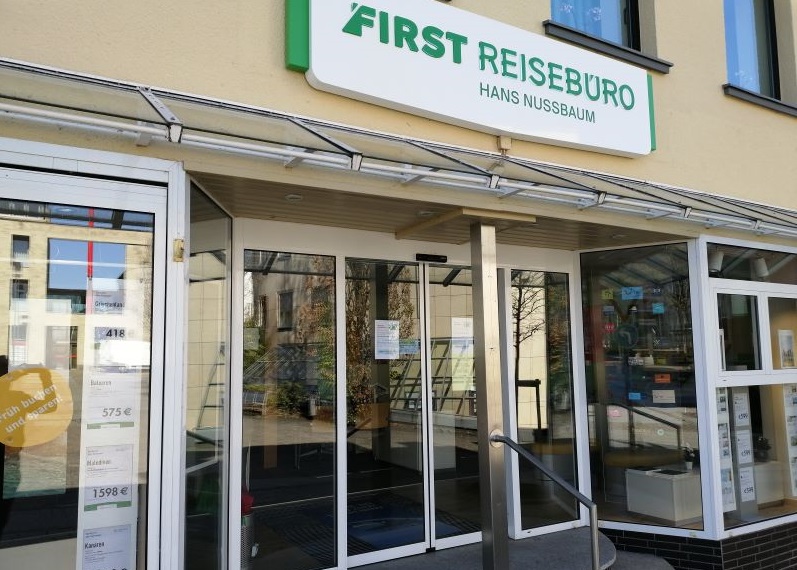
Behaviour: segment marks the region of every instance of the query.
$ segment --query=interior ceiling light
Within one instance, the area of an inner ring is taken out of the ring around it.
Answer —
[[[417,213],[417,217],[424,218],[429,218],[435,215],[437,213],[431,210],[422,210]]]
[[[295,194],[293,192],[292,194],[288,194],[284,196],[284,199],[288,202],[297,203],[295,202],[300,202],[303,200],[303,196],[299,194]]]

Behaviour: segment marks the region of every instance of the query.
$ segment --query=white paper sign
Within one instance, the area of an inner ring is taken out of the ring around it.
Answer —
[[[740,490],[741,502],[755,501],[756,497],[755,488],[753,467],[745,467],[739,469]]]
[[[380,360],[387,360],[398,359],[400,355],[400,344],[399,340],[400,326],[400,321],[396,320],[375,320],[375,359]]]
[[[736,509],[735,489],[734,488],[733,473],[731,468],[721,469],[721,487],[722,493],[723,511],[726,512],[732,511]]]
[[[733,395],[733,411],[735,419],[735,423],[736,427],[750,426],[750,416],[749,399],[747,394],[735,392]]]
[[[744,431],[737,431],[736,435],[737,455],[737,460],[739,464],[745,464],[753,462],[754,457],[753,454],[751,433],[745,429]]]
[[[676,398],[674,390],[652,390],[652,400],[654,404],[672,404],[676,403]]]
[[[131,525],[119,525],[121,526],[83,530],[83,561],[82,570],[133,570],[131,545]]]
[[[86,447],[84,510],[89,511],[111,507],[122,508],[132,506],[133,494],[132,482],[133,478],[133,444],[128,444],[121,445]]]
[[[84,419],[89,429],[111,426],[125,428],[131,428],[135,426],[138,413],[137,408],[141,393],[142,380],[140,374],[136,372],[120,373],[111,373],[94,370],[86,373],[86,379],[84,397]]]

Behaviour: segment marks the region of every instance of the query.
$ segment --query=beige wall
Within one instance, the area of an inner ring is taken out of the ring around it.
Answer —
[[[284,69],[284,1],[234,0],[223,4],[198,0],[149,1],[109,5],[98,0],[64,0],[57,2],[0,0],[0,56],[240,102],[391,132],[496,151],[495,137],[312,90],[302,75]],[[726,80],[722,0],[696,2],[685,0],[656,1],[652,11],[647,0],[645,13],[655,15],[657,56],[675,63],[669,75],[653,73],[656,99],[658,150],[648,157],[631,159],[518,141],[514,141],[513,154],[746,198],[793,208],[792,192],[797,175],[797,119],[724,96],[721,86]],[[468,10],[539,33],[549,14],[549,3],[542,0],[520,2],[516,0],[452,0],[451,6]],[[792,30],[797,22],[794,0],[778,0],[778,11],[791,19],[782,23],[781,46],[796,46]],[[784,81],[794,81],[794,55],[784,63]],[[783,96],[793,97],[797,89],[788,85]]]

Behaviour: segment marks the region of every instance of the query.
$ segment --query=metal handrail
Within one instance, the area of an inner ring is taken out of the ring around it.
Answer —
[[[522,447],[516,442],[507,436],[495,434],[490,437],[490,441],[504,444],[539,469],[554,482],[576,499],[589,510],[590,520],[592,570],[600,570],[598,525],[597,506],[593,501],[584,495],[569,483],[549,468],[538,458]]]
[[[604,405],[607,406],[616,406],[625,409],[633,414],[637,414],[644,417],[665,425],[676,430],[677,448],[680,450],[682,446],[681,430],[681,426],[677,424],[638,409],[638,408],[617,402],[610,402]],[[633,415],[629,415],[629,443],[632,447],[635,445],[634,422]]]

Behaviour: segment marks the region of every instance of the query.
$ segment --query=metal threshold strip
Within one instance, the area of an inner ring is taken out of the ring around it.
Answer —
[[[137,145],[146,146],[153,141],[249,156],[280,162],[287,168],[311,167],[349,171],[394,180],[404,185],[425,184],[480,192],[504,199],[511,197],[585,209],[617,212],[650,220],[665,219],[753,233],[797,238],[797,211],[672,186],[540,162],[512,155],[477,150],[386,134],[246,105],[42,67],[0,58],[0,118],[40,121],[135,135]]]

